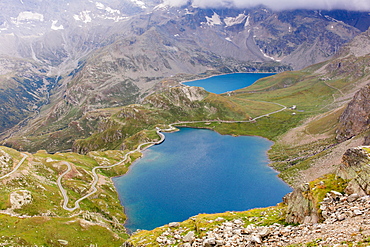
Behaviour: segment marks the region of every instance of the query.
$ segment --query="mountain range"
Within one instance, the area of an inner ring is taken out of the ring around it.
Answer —
[[[207,235],[211,239],[210,228],[224,227],[222,221],[234,227],[239,227],[240,216],[245,221],[243,231],[247,231],[247,224],[271,225],[269,229],[252,228],[250,232],[257,231],[261,241],[271,233],[260,233],[274,227],[293,235],[293,227],[283,229],[275,224],[316,223],[320,221],[341,221],[350,214],[355,217],[355,209],[343,216],[340,210],[351,206],[335,203],[349,203],[352,197],[361,208],[365,199],[357,200],[360,196],[369,194],[370,182],[367,170],[369,148],[361,146],[370,144],[369,109],[370,13],[341,10],[272,10],[264,6],[249,8],[199,8],[190,3],[174,8],[158,0],[71,1],[37,0],[5,0],[0,3],[0,141],[5,147],[0,147],[0,195],[0,230],[4,237],[1,241],[15,245],[37,244],[82,246],[87,243],[120,246],[128,239],[125,246],[162,245],[169,234],[183,234],[179,239],[184,246]],[[237,213],[222,213],[223,220],[218,220],[216,215],[199,216],[148,232],[138,232],[129,238],[122,224],[126,218],[110,177],[125,174],[130,164],[140,156],[139,148],[163,140],[158,129],[173,129],[172,125],[212,129],[222,134],[262,136],[275,142],[268,154],[271,165],[294,190],[276,207]],[[279,72],[275,75],[260,80],[249,87],[224,94],[212,94],[201,88],[185,86],[180,82],[233,72]],[[356,235],[366,244],[366,236],[358,230]],[[363,210],[361,215],[366,222],[370,216]],[[187,234],[196,234],[187,241]],[[308,232],[318,232],[307,227]],[[299,230],[307,225],[298,225]]]
[[[76,121],[89,111],[141,102],[144,97],[159,89],[165,81],[179,81],[189,78],[189,75],[205,76],[216,73],[265,71],[274,72],[297,69],[329,59],[346,43],[369,26],[370,19],[368,14],[348,11],[322,11],[300,10],[275,12],[262,6],[249,9],[203,9],[195,7],[190,4],[182,7],[169,7],[157,1],[125,1],[105,2],[81,1],[77,2],[62,1],[57,3],[50,0],[28,2],[18,1],[2,2],[1,26],[0,41],[2,45],[0,52],[1,60],[1,98],[2,104],[0,122],[1,139],[18,138],[15,147],[27,150],[37,150],[19,142],[19,138],[26,138],[31,135],[43,135],[66,129],[72,121]],[[69,137],[60,147],[47,148],[49,142],[35,146],[52,151],[70,149],[72,141]]]

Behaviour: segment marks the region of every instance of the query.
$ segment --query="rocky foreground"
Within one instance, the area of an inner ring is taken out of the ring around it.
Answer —
[[[193,230],[184,235],[184,230],[180,227],[179,229],[179,223],[170,223],[169,228],[156,239],[155,245],[162,246],[176,245],[184,247],[201,246],[285,246],[293,245],[297,246],[367,246],[366,242],[370,240],[370,200],[370,196],[360,196],[356,194],[348,195],[343,195],[335,190],[327,194],[320,207],[323,223],[311,224],[302,224],[295,226],[290,225],[286,226],[278,224],[274,224],[270,226],[259,226],[249,225],[245,228],[243,219],[238,219],[231,221],[227,221],[223,218],[219,217],[216,221],[225,221],[219,227],[207,232],[206,237],[198,238]]]

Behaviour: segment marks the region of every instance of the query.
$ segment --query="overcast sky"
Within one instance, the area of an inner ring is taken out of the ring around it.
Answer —
[[[304,9],[320,9],[327,10],[340,9],[355,10],[366,11],[370,11],[370,0],[191,0],[194,6],[197,6],[203,8],[231,7],[244,8],[253,7],[261,4],[266,6],[274,10]],[[166,3],[173,6],[178,6],[185,5],[189,0],[165,0]]]

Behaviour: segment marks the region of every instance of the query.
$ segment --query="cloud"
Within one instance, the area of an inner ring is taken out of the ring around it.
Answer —
[[[370,11],[370,0],[189,0],[165,0],[165,4],[178,7],[186,4],[190,2],[195,6],[202,8],[215,8],[226,7],[247,8],[254,7],[260,5],[264,5],[274,10],[280,10],[303,9],[319,9],[326,10],[341,9],[357,11]]]

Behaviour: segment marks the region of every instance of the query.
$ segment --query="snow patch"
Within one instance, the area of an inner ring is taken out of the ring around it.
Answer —
[[[104,4],[100,3],[101,2],[96,2],[95,4],[98,9],[104,10],[105,8]]]
[[[119,10],[113,9],[109,7],[105,7],[107,8],[105,10],[110,13],[113,14],[121,14],[121,12]]]
[[[78,15],[74,15],[73,18],[77,21],[81,21],[85,23],[88,23],[92,21],[92,19],[89,14],[91,12],[89,11],[84,11],[80,12]]]
[[[130,0],[141,8],[144,9],[146,9],[145,3],[143,1],[137,0]]]
[[[44,17],[42,14],[38,13],[36,13],[28,11],[23,11],[25,12],[20,12],[16,18],[11,18],[13,23],[17,25],[24,23],[27,23],[31,21],[38,21],[42,22],[44,21]]]
[[[103,4],[99,2],[96,2],[95,4],[98,9],[107,11],[108,13],[112,14],[116,14],[120,15],[121,14],[120,10],[113,9],[110,7],[106,6]]]
[[[220,25],[222,24],[222,22],[219,15],[216,13],[214,13],[212,17],[210,17],[206,16],[207,23],[209,26]]]
[[[108,20],[113,20],[115,22],[120,22],[118,21],[128,19],[128,17],[123,16],[125,17],[117,16],[113,17],[105,16],[101,17],[100,15],[101,18]]]
[[[154,7],[154,10],[163,9],[164,10],[168,8],[170,6],[164,3],[160,3],[162,4],[158,4],[158,5]]]
[[[185,10],[185,14],[188,15],[189,14],[190,15],[194,15],[195,13],[188,10],[190,9],[186,8]]]
[[[264,56],[265,57],[270,59],[274,61],[280,62],[282,60],[278,60],[273,57],[269,56],[262,51],[262,49],[260,49],[260,51]]]
[[[335,22],[341,22],[339,21],[334,18],[327,15],[323,16],[330,21]]]
[[[232,26],[235,25],[240,24],[248,17],[244,14],[240,14],[236,17],[226,17],[224,20],[225,25],[226,23],[226,27]]]
[[[0,26],[0,32],[3,31],[9,30],[8,29],[9,25],[8,24],[6,21],[1,25]]]
[[[250,26],[250,16],[248,13],[247,19],[245,23],[245,27]]]
[[[60,26],[55,25],[58,23],[58,20],[53,20],[52,23],[51,29],[54,30],[63,30],[64,29],[63,25],[58,25]]]

